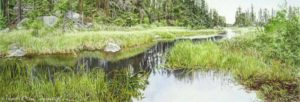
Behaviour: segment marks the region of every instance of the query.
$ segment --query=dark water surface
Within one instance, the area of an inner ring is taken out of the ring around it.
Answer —
[[[65,56],[55,57],[51,56],[43,58],[0,59],[0,83],[1,87],[0,100],[5,101],[104,101],[102,102],[111,101],[122,102],[126,101],[143,102],[224,102],[249,102],[258,101],[255,92],[245,90],[241,85],[234,81],[232,77],[228,74],[220,72],[208,71],[204,71],[168,70],[163,67],[165,61],[164,57],[168,51],[177,42],[160,42],[145,52],[132,57],[116,61],[109,61],[101,59],[101,56],[88,56],[71,58],[63,57]],[[195,42],[207,41],[202,39],[191,39]],[[220,39],[220,37],[214,37],[213,40]]]

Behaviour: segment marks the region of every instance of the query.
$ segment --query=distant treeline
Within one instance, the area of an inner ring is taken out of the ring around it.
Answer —
[[[104,24],[112,24],[122,26],[130,26],[140,24],[154,24],[176,26],[187,26],[195,28],[209,28],[219,26],[226,26],[225,18],[221,16],[214,10],[209,8],[205,0],[0,0],[1,5],[0,16],[0,24],[1,28],[15,25],[19,22],[24,18],[35,19],[42,16],[47,16],[51,15],[59,17],[61,19],[65,19],[65,16],[68,11],[72,11],[80,14],[84,17],[81,19],[85,22],[99,23]]]
[[[277,13],[278,12],[273,9],[269,10],[265,8],[265,9],[260,8],[258,12],[255,12],[254,7],[252,4],[250,11],[249,9],[243,11],[241,7],[237,8],[235,21],[234,25],[237,26],[243,27],[248,26],[262,26],[266,24],[270,19],[276,16]],[[299,8],[295,7],[291,7],[286,6],[287,10],[288,11],[286,11],[289,18],[293,17],[297,14],[299,14],[300,10]]]

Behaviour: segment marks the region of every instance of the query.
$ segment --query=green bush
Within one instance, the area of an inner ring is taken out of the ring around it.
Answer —
[[[139,18],[137,14],[132,13],[128,12],[129,13],[124,13],[119,16],[121,17],[115,18],[116,19],[112,22],[115,24],[119,26],[131,26],[139,24]]]
[[[6,19],[1,15],[0,16],[0,29],[2,29],[6,27]],[[0,13],[1,14],[1,11]]]
[[[42,27],[43,29],[44,25],[43,22],[40,20],[34,20],[33,19],[29,20],[28,22],[26,22],[25,26],[29,29],[33,29],[32,35],[35,36],[40,36],[41,35],[40,31]]]
[[[217,70],[221,71],[230,72],[233,77],[241,84],[250,89],[253,89],[258,91],[262,98],[268,101],[285,102],[293,100],[297,97],[298,93],[299,83],[297,76],[294,70],[291,66],[272,60],[268,64],[263,57],[259,57],[260,53],[255,50],[246,51],[242,49],[231,46],[235,43],[220,42],[222,43],[220,45],[210,42],[195,44],[191,42],[183,42],[175,45],[170,51],[167,57],[167,67],[171,69],[187,69],[194,70],[192,69],[213,70]]]
[[[259,43],[254,46],[255,47],[266,55],[268,58],[273,59],[277,59],[283,62],[288,63],[299,65],[300,63],[300,48],[299,50],[300,42],[300,20],[299,16],[295,16],[289,19],[286,15],[288,14],[284,11],[280,11],[277,16],[271,19],[270,22],[265,25],[265,32],[260,34],[256,38],[256,42]]]

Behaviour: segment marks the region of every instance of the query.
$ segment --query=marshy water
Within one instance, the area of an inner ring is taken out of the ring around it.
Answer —
[[[244,87],[240,85],[227,73],[211,71],[206,71],[196,70],[192,71],[182,70],[169,70],[164,67],[165,57],[169,50],[177,41],[173,42],[161,42],[152,47],[148,50],[132,57],[114,61],[103,60],[101,57],[96,55],[76,57],[60,56],[47,56],[43,57],[0,59],[0,83],[1,87],[0,100],[5,101],[96,101],[109,101],[160,102],[197,102],[201,101],[208,102],[248,102],[259,101],[255,92],[244,89]],[[191,39],[195,42],[199,42],[209,40],[217,40],[223,38],[220,36],[206,38],[204,39]]]

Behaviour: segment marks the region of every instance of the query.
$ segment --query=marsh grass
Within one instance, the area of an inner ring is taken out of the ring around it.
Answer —
[[[12,99],[14,101],[34,100],[39,101],[60,101],[73,101],[75,100],[88,101],[97,97],[97,91],[101,90],[105,92],[104,82],[104,74],[101,72],[94,73],[98,75],[93,77],[95,78],[91,78],[93,74],[88,74],[84,73],[75,75],[71,73],[65,73],[54,76],[56,77],[55,81],[51,81],[47,80],[48,75],[47,74],[40,76],[41,80],[35,80],[39,77],[33,77],[29,74],[31,69],[25,69],[24,66],[19,66],[15,67],[6,67],[1,76],[1,97],[6,99],[2,100],[4,101]],[[22,98],[26,97],[26,99]]]
[[[86,50],[91,51],[98,50],[102,50],[108,42],[113,42],[119,44],[123,50],[124,49],[135,48],[141,46],[150,45],[158,41],[157,36],[161,39],[165,39],[174,40],[178,36],[201,35],[214,34],[219,33],[223,30],[210,29],[202,30],[190,30],[185,28],[179,27],[158,27],[154,28],[150,28],[138,29],[127,28],[130,30],[116,30],[110,31],[112,30],[104,31],[74,31],[63,33],[58,31],[54,31],[48,34],[41,36],[36,36],[31,34],[32,30],[20,30],[14,31],[7,33],[0,33],[1,38],[0,39],[0,56],[4,56],[7,55],[10,45],[15,44],[25,49],[27,55],[36,55],[59,54],[71,54],[77,52]]]
[[[230,47],[231,43],[227,42],[222,42],[218,44],[211,42],[201,43],[193,43],[189,41],[185,42],[182,42],[176,45],[172,48],[167,57],[167,67],[173,69],[195,69],[212,70],[216,70],[230,72],[237,81],[243,85],[250,89],[258,90],[258,92],[263,99],[270,101],[290,101],[296,99],[298,91],[299,78],[295,69],[288,65],[279,62],[275,60],[267,61],[262,57],[260,55],[257,51],[249,49],[246,51],[238,48],[234,48]]]
[[[149,34],[140,34],[134,33],[136,34],[127,33],[115,32],[115,34],[111,34],[106,32],[84,32],[76,33],[78,32],[71,33],[61,34],[63,35],[49,36],[51,35],[40,37],[36,37],[32,36],[29,34],[19,32],[10,35],[8,34],[2,36],[4,37],[1,37],[1,52],[7,52],[10,44],[14,43],[18,43],[17,44],[25,49],[27,53],[32,54],[42,54],[63,53],[71,53],[82,50],[98,50],[102,49],[105,45],[106,43],[111,42],[119,43],[122,48],[128,48],[144,44],[153,42],[155,41],[153,37]]]
[[[67,70],[61,70],[62,68],[57,69],[53,67],[47,65],[43,66],[37,66],[33,64],[26,64],[20,60],[9,59],[11,60],[0,61],[0,65],[1,69],[0,70],[0,92],[1,90],[0,97],[1,101],[97,101],[110,102],[131,101],[132,98],[139,98],[143,95],[140,90],[145,88],[146,80],[150,74],[136,75],[132,74],[128,68],[116,68],[119,70],[112,71],[107,73],[100,68],[97,68],[90,71],[81,71],[77,72],[71,67]],[[79,69],[85,69],[84,65]]]

